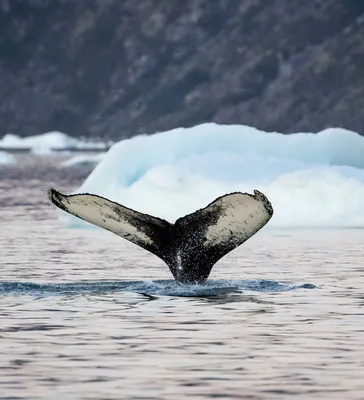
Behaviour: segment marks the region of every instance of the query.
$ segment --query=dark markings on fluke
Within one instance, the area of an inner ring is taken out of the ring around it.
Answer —
[[[48,195],[51,202],[61,209],[81,219],[110,231],[156,255],[167,264],[176,281],[189,284],[196,283],[203,283],[208,277],[214,264],[225,255],[246,241],[267,224],[273,214],[273,207],[265,195],[257,190],[253,194],[236,192],[219,197],[204,208],[180,218],[173,224],[162,219],[136,211],[97,195],[91,194],[84,194],[64,195],[53,189],[48,189]]]

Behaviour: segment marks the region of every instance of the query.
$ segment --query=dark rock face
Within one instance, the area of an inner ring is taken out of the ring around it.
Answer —
[[[309,2],[298,0],[191,0],[187,1],[133,0],[0,0],[0,133],[12,132],[27,135],[53,130],[60,130],[76,136],[119,138],[212,121],[229,124],[239,123],[279,132],[316,131],[332,126],[341,126],[364,134],[364,0],[313,0]]]

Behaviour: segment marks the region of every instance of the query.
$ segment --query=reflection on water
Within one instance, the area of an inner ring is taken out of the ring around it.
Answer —
[[[0,171],[0,228],[1,268],[0,291],[0,399],[179,399],[183,398],[204,399],[218,398],[241,399],[364,399],[363,258],[364,231],[359,230],[273,231],[266,229],[217,264],[207,285],[184,286],[174,283],[167,267],[155,257],[110,233],[100,230],[72,231],[65,229],[57,219],[58,212],[48,205],[45,192],[49,185],[72,191],[83,175],[68,176],[44,159],[33,167],[32,160],[28,159],[17,169]]]

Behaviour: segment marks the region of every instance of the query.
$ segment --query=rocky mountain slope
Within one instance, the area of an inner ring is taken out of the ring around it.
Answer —
[[[171,1],[151,0],[136,1],[132,0],[0,0],[0,133],[13,132],[24,136],[51,130],[59,130],[77,136],[120,138],[209,121],[248,124],[262,129],[285,132],[316,131],[332,126],[340,126],[364,133],[364,0],[313,0],[304,2],[299,0],[175,0]]]

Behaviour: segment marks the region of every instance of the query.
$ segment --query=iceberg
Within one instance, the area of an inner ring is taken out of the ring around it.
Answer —
[[[222,125],[208,123],[189,128],[180,128],[147,136],[142,135],[115,143],[75,193],[94,193],[140,211],[164,218],[172,223],[179,217],[207,205],[218,196],[235,191],[250,192],[257,189],[267,195],[273,205],[275,212],[268,226],[278,228],[334,227],[339,228],[364,227],[364,138],[354,132],[339,128],[332,128],[316,133],[297,133],[289,135],[261,131],[255,128],[242,125]],[[86,223],[71,216],[66,216],[69,226],[84,227]]]
[[[86,142],[69,136],[64,133],[55,131],[23,138],[13,134],[6,134],[0,141],[0,147],[4,149],[9,149],[30,148],[33,153],[40,154],[47,154],[52,152],[52,150],[59,150],[71,148],[75,148],[82,150],[93,148],[100,149],[105,149],[106,143],[99,142],[95,143],[91,142]]]

